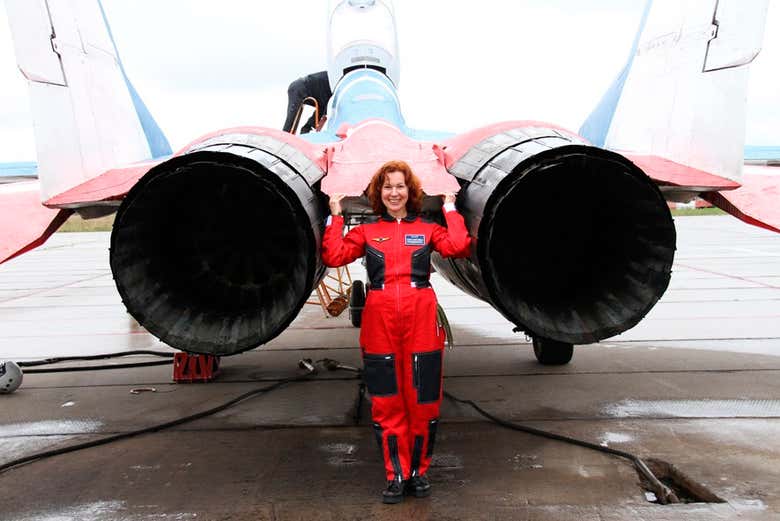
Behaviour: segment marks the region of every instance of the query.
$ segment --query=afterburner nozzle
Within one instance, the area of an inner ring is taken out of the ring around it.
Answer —
[[[574,344],[590,343],[622,333],[637,324],[662,296],[669,284],[677,237],[669,209],[656,184],[633,163],[619,154],[593,147],[555,129],[534,127],[523,133],[523,129],[499,136],[495,141],[506,148],[474,172],[466,161],[450,169],[468,180],[457,199],[476,247],[469,259],[436,259],[436,268],[463,290],[492,303],[504,316],[531,335]],[[487,149],[490,143],[483,143],[474,148]],[[510,139],[519,141],[513,147]]]
[[[118,211],[111,237],[110,263],[117,287],[128,312],[153,335],[171,346],[186,352],[219,355],[235,354],[264,344],[282,332],[293,320],[326,270],[318,254],[325,208],[302,173],[258,146],[267,146],[269,139],[257,139],[257,147],[250,144],[254,136],[236,136],[234,145],[228,137],[216,138],[216,144],[173,158],[151,170],[133,187]],[[294,149],[288,145],[276,145],[282,152]]]

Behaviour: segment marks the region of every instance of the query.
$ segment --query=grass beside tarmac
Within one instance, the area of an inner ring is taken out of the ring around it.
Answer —
[[[716,207],[712,207],[708,208],[688,208],[672,209],[671,212],[673,216],[693,216],[716,215],[726,215],[726,212]]]
[[[116,213],[110,215],[94,219],[85,220],[75,213],[68,218],[68,219],[58,230],[58,232],[102,232],[111,231]]]
[[[111,231],[116,213],[101,218],[86,220],[82,218],[77,214],[73,214],[57,232],[102,232]],[[717,215],[725,215],[724,211],[714,207],[712,208],[691,208],[675,209],[671,210],[673,216],[694,216]]]

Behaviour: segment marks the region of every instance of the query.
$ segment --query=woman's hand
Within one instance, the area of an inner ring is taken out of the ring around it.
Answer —
[[[456,200],[456,195],[453,193],[444,193],[443,195],[442,193],[443,203],[445,204],[449,203],[453,203],[454,204]]]
[[[337,193],[330,196],[329,203],[330,210],[332,215],[340,215],[342,211],[341,201],[347,194],[341,194]]]

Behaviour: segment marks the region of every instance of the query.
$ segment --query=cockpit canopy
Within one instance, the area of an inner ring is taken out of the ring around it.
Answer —
[[[397,35],[393,6],[391,0],[335,0],[331,3],[328,32],[328,77],[331,88],[334,92],[337,84],[346,73],[359,68],[369,68],[381,71],[398,87],[400,76]]]

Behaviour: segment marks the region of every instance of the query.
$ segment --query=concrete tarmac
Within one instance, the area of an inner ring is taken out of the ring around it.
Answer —
[[[456,347],[446,352],[445,389],[506,419],[666,462],[721,500],[662,506],[651,502],[631,464],[609,455],[506,429],[488,422],[468,407],[445,400],[431,476],[433,494],[427,499],[407,498],[403,505],[382,505],[383,472],[364,404],[359,425],[353,420],[358,383],[349,372],[324,373],[244,402],[222,413],[165,431],[39,461],[0,474],[0,520],[257,520],[332,519],[683,520],[780,519],[780,236],[723,216],[677,218],[678,249],[672,282],[664,298],[638,326],[618,337],[575,349],[573,362],[563,367],[538,366],[526,339],[495,311],[434,276],[434,284],[454,330]],[[209,384],[172,384],[170,366],[25,376],[23,387],[13,395],[0,396],[0,463],[43,450],[138,429],[210,408],[245,392],[297,373],[299,358],[331,358],[359,366],[358,332],[345,317],[326,318],[320,308],[308,305],[289,329],[262,349],[224,359],[219,380]],[[109,273],[107,233],[59,234],[41,248],[0,267],[0,360],[31,360],[46,357],[146,349],[172,351],[141,328],[124,310]],[[139,387],[153,387],[155,392],[129,393]],[[355,264],[352,275],[360,277],[363,270]]]

